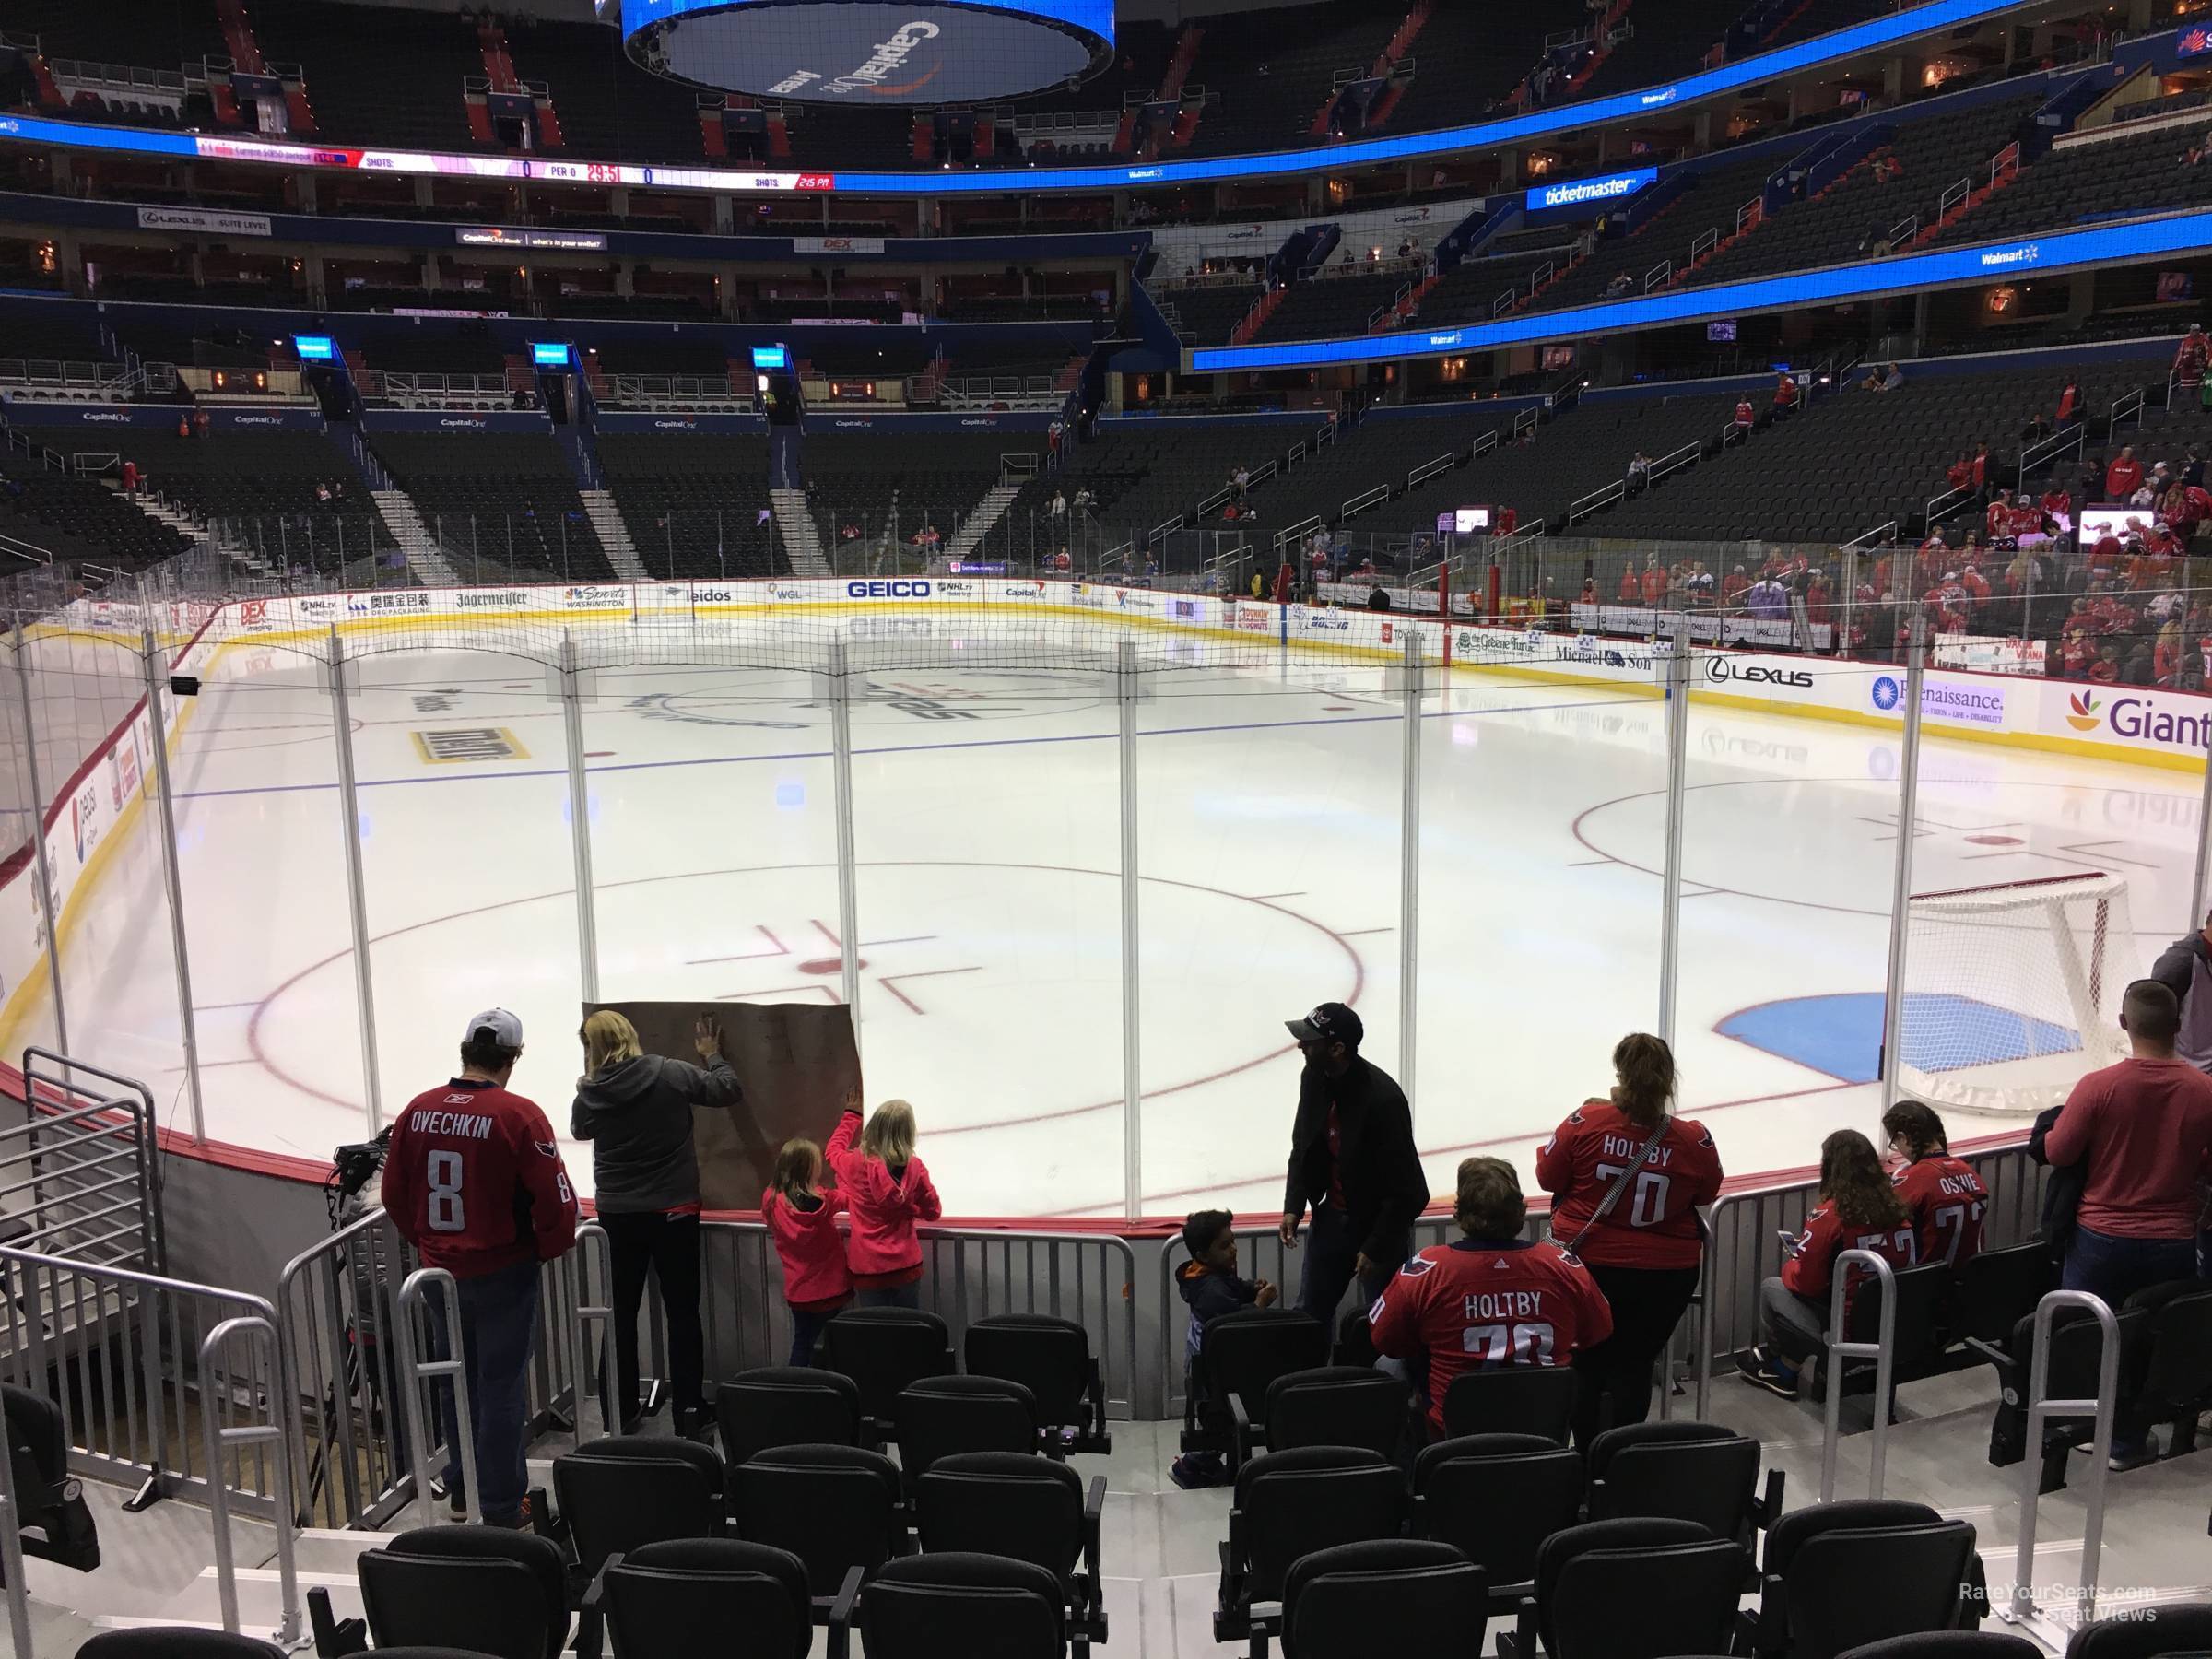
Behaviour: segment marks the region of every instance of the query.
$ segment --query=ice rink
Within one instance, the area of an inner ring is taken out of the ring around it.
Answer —
[[[870,1100],[905,1096],[950,1215],[1117,1215],[1124,1208],[1117,708],[1096,675],[1051,668],[877,670],[853,711],[862,1051]],[[1175,1216],[1205,1201],[1265,1213],[1278,1203],[1300,1064],[1281,1023],[1324,999],[1351,1002],[1366,1019],[1370,1058],[1400,1071],[1402,713],[1381,668],[1300,663],[1151,674],[1139,739],[1143,1209]],[[1432,1189],[1468,1150],[1495,1150],[1521,1163],[1573,1104],[1607,1088],[1612,1041],[1657,1019],[1665,705],[1635,687],[1561,685],[1455,668],[1424,704],[1414,1106]],[[1808,1164],[1830,1127],[1876,1128],[1874,1066],[1899,822],[1898,740],[1877,730],[1691,705],[1678,1030],[1685,1111],[1709,1121],[1732,1175]],[[492,1003],[519,1011],[530,1041],[515,1081],[566,1133],[580,996],[564,724],[540,663],[493,652],[412,651],[367,657],[352,707],[384,1112],[448,1077],[465,1016]],[[584,723],[604,998],[836,999],[840,986],[830,715],[804,671],[665,666],[603,671]],[[191,973],[211,1139],[316,1159],[367,1133],[331,707],[317,663],[262,648],[227,653],[180,735],[174,765]],[[2142,967],[2185,925],[2198,785],[2191,775],[1931,737],[1923,753],[1914,887],[1924,890],[2102,869],[2126,876]],[[185,1124],[176,983],[151,810],[143,812],[65,935],[71,1047],[154,1083],[165,1124]],[[590,1151],[571,1146],[570,1166],[588,1191]]]

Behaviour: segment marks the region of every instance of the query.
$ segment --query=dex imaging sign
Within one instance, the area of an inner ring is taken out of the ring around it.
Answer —
[[[1657,181],[1656,168],[1646,168],[1620,173],[1534,187],[1526,192],[1525,211],[1602,204],[1629,198]]]

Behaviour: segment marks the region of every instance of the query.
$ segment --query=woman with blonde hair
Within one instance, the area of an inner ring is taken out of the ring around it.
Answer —
[[[596,1213],[609,1241],[615,1294],[616,1406],[624,1434],[635,1432],[644,1414],[639,1386],[637,1326],[649,1269],[657,1277],[666,1318],[676,1431],[694,1435],[710,1421],[703,1396],[703,1338],[700,1323],[700,1188],[691,1125],[694,1110],[734,1107],[741,1097],[737,1079],[722,1054],[720,1025],[706,1016],[695,1022],[694,1043],[700,1064],[643,1053],[634,1026],[618,1012],[606,1008],[588,1016],[580,1032],[586,1057],[571,1112],[574,1138],[593,1143]]]
[[[858,1088],[848,1093],[843,1115],[827,1150],[827,1158],[846,1197],[851,1221],[848,1253],[856,1305],[918,1308],[923,1259],[915,1224],[938,1219],[943,1213],[937,1194],[915,1148],[916,1129],[912,1106],[900,1099],[886,1101],[862,1124]]]

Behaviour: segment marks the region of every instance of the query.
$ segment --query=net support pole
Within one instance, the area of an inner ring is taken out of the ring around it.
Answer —
[[[168,688],[159,649],[149,626],[141,633],[156,798],[159,814],[162,865],[170,921],[191,1128],[194,1145],[206,1143],[205,1110],[187,943],[172,789],[162,699]]]
[[[583,682],[577,665],[577,651],[573,631],[563,630],[559,657],[559,692],[565,733],[582,994],[587,1004],[600,1001],[599,968],[585,745],[582,713]]]
[[[347,671],[342,639],[334,624],[330,632],[328,670],[342,821],[368,1130],[372,1137],[383,1127],[375,1024],[373,981],[371,957]]]
[[[1881,1053],[1882,1108],[1886,1111],[1898,1100],[1907,965],[1907,947],[1916,825],[1916,810],[1926,648],[1926,617],[1916,608],[1910,627],[1903,714],[1898,821],[1898,848],[1895,860]]]
[[[841,639],[830,641],[829,662],[841,987],[844,1002],[852,1013],[856,1049],[860,1042],[859,975],[856,861],[852,771],[851,689],[846,643]]]
[[[1686,813],[1691,656],[1687,616],[1679,614],[1674,618],[1670,646],[1664,660],[1666,712],[1667,779],[1662,900],[1658,1033],[1672,1049],[1677,1031],[1684,835]]]
[[[2212,863],[2212,748],[2207,748],[2200,799],[2190,915],[2185,931],[2194,931],[2205,925],[2207,912],[2208,883],[2212,883],[2212,871],[2208,871],[2208,863]]]
[[[1420,846],[1420,751],[1423,663],[1418,626],[1406,627],[1403,691],[1403,782],[1401,867],[1400,1033],[1399,1082],[1409,1102],[1416,1099],[1414,1081],[1416,1059],[1418,989],[1418,903]]]
[[[57,1050],[66,1054],[70,1050],[66,1023],[60,960],[59,917],[47,840],[48,798],[43,786],[38,754],[38,733],[33,706],[29,665],[29,643],[19,626],[17,637],[16,665],[22,708],[25,761],[31,799],[29,833],[39,885],[38,897],[45,924],[48,974],[53,1004]]]
[[[1138,780],[1137,721],[1138,686],[1135,641],[1122,640],[1118,646],[1117,696],[1119,710],[1119,794],[1121,818],[1121,966],[1124,1213],[1132,1220],[1142,1215],[1142,1130]]]

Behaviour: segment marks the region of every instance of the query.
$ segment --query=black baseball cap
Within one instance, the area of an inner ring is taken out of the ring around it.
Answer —
[[[1340,1042],[1356,1049],[1363,1040],[1363,1025],[1359,1016],[1346,1005],[1332,1002],[1319,1005],[1301,1018],[1285,1022],[1288,1031],[1299,1042],[1314,1041]]]

